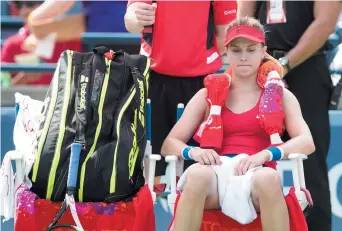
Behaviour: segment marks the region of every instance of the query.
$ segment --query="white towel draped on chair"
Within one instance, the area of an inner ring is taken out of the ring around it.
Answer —
[[[0,215],[4,217],[4,221],[14,218],[14,212],[15,208],[14,204],[15,200],[15,189],[24,182],[31,188],[31,182],[25,177],[31,170],[34,160],[34,149],[39,127],[39,123],[43,102],[32,99],[28,96],[23,95],[16,92],[15,97],[16,102],[19,106],[19,109],[14,126],[13,137],[15,148],[14,150],[7,152],[3,160],[0,170],[0,192],[1,206]],[[17,163],[22,163],[16,166],[16,175],[14,176],[11,160],[17,160]]]

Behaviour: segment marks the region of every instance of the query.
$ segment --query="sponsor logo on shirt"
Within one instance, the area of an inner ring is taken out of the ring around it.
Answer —
[[[236,9],[232,9],[234,10],[228,10],[224,11],[224,15],[227,15],[236,14]]]

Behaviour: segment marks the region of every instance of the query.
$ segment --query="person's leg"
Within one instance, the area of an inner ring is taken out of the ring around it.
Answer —
[[[172,127],[168,124],[168,112],[167,97],[166,92],[167,84],[166,80],[163,75],[157,73],[151,70],[150,76],[150,80],[149,93],[148,97],[151,101],[151,119],[152,123],[151,127],[152,145],[152,154],[159,154],[161,150],[161,147],[164,141]],[[161,176],[165,175],[165,172],[167,164],[162,156],[161,160],[156,162],[155,179],[155,184],[159,184]]]
[[[203,214],[204,209],[220,209],[219,201],[217,185],[217,179],[215,174],[213,170],[208,166],[198,164],[194,164],[189,168],[187,178],[180,198],[178,203],[175,218],[175,231],[196,231],[200,230]]]
[[[261,215],[262,225],[263,231],[290,231],[289,222],[288,211],[287,207],[282,190],[281,180],[279,174],[276,170],[269,168],[265,167],[260,169],[256,170],[252,177],[252,184],[251,195],[253,203],[256,209]]]
[[[180,103],[187,104],[190,100],[203,86],[203,76],[195,77],[178,77],[159,74],[152,71],[150,75],[150,85],[149,98],[151,99],[152,117],[152,149],[153,153],[158,154],[165,139],[172,128],[177,121],[176,120],[177,105]],[[167,164],[164,158],[156,163],[155,184],[159,184],[161,176],[165,175],[166,168]],[[193,139],[191,139],[188,145],[195,145]],[[185,163],[189,162],[194,163],[193,161],[186,161]]]
[[[303,116],[311,131],[315,144],[316,150],[308,159],[303,162],[307,189],[310,191],[313,200],[314,206],[307,209],[306,217],[308,225],[310,231],[331,231],[331,211],[330,194],[326,159],[329,148],[330,138],[330,127],[329,122],[328,107],[332,89],[332,85],[328,69],[325,63],[324,56],[316,56],[311,58],[290,72],[286,77],[287,82],[289,86],[289,90],[296,96],[300,104]]]

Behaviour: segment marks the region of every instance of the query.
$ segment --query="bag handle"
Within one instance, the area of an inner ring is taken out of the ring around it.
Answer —
[[[78,143],[82,144],[82,148],[85,148],[86,142],[85,135],[87,123],[87,116],[89,109],[90,103],[89,96],[90,82],[91,68],[90,66],[86,66],[86,68],[82,71],[81,72],[79,77],[77,81],[76,93],[75,102],[75,114],[76,120],[75,139],[75,143]]]
[[[144,26],[144,28],[153,28],[153,26],[154,24],[148,26]],[[152,0],[152,4],[158,2],[156,0]]]
[[[104,46],[101,46],[94,48],[93,51],[96,55],[97,54],[103,55],[108,52],[110,52],[110,49]]]

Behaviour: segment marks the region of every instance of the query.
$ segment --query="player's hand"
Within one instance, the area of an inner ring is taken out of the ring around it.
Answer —
[[[269,160],[270,156],[270,154],[266,151],[263,150],[263,151],[251,156],[247,156],[239,161],[236,166],[235,169],[235,175],[240,176],[245,174],[249,169],[263,165],[265,162]]]
[[[157,6],[157,4],[155,3],[150,4],[141,2],[137,3],[135,11],[136,18],[138,22],[141,26],[148,26],[154,24],[155,20],[155,13]]]
[[[36,81],[42,78],[40,73],[32,73],[18,72],[12,79],[12,85],[21,85],[30,84],[28,83]]]
[[[35,49],[37,45],[37,41],[38,43],[36,36],[32,34],[30,34],[24,41],[22,45],[21,46],[22,49],[28,52],[33,52]]]
[[[190,150],[190,154],[193,159],[197,162],[203,165],[216,165],[221,164],[220,156],[217,153],[217,152],[211,149],[194,148]]]

